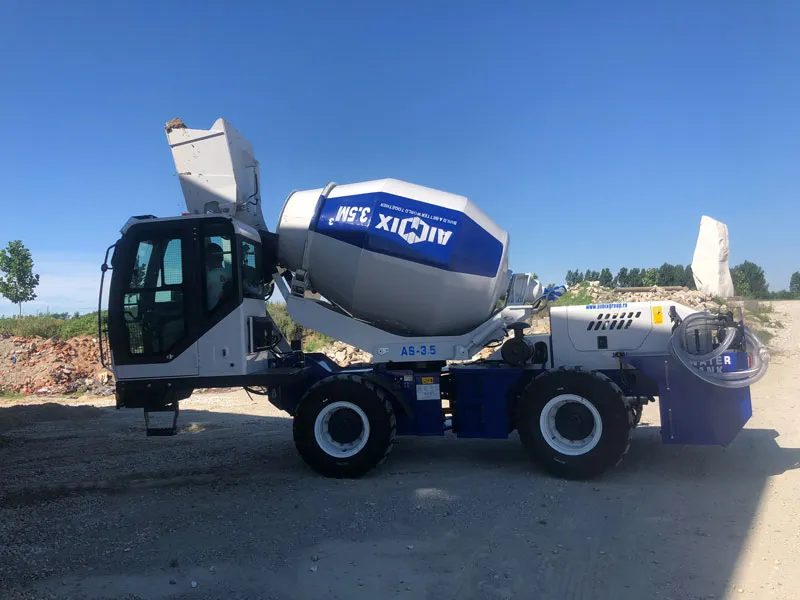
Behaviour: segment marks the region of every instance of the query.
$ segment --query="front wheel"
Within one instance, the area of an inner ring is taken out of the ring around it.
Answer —
[[[303,460],[314,470],[326,477],[345,478],[360,477],[385,461],[392,448],[396,429],[395,415],[387,394],[381,387],[356,375],[337,375],[322,381],[310,388],[299,404],[293,422],[293,434],[296,447]]]
[[[633,426],[631,414],[620,389],[610,380],[601,374],[578,370],[562,369],[542,374],[531,381],[519,400],[517,408],[517,427],[522,442],[532,459],[550,474],[567,479],[587,479],[600,475],[620,462],[629,448]]]

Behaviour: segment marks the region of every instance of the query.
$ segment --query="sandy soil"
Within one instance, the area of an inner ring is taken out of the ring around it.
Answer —
[[[627,458],[614,472],[589,484],[547,478],[530,465],[515,435],[510,441],[469,441],[450,439],[402,439],[383,468],[359,481],[328,481],[310,472],[293,451],[290,421],[259,399],[253,403],[244,393],[205,394],[183,403],[181,434],[172,438],[145,438],[139,411],[115,411],[108,400],[55,403],[44,399],[0,404],[0,598],[221,598],[306,599],[453,598],[619,599],[800,598],[800,368],[800,302],[775,303],[786,328],[773,343],[789,351],[774,358],[769,375],[753,387],[754,418],[729,448],[661,446],[656,406],[648,406]]]

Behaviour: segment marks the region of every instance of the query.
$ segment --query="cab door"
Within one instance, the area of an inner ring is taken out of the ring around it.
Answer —
[[[194,230],[190,221],[170,220],[144,222],[132,226],[122,237],[114,254],[114,264],[109,299],[109,339],[117,379],[154,379],[198,376],[197,337],[192,334],[197,322],[197,312],[194,300],[198,293],[193,256],[197,251]]]

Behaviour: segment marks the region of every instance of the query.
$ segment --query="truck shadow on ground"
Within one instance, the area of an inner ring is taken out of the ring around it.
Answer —
[[[659,597],[686,598],[724,597],[758,512],[769,479],[800,467],[800,449],[780,447],[774,430],[745,429],[729,448],[662,446],[658,427],[642,426],[635,431],[631,450],[619,466],[593,481],[565,481],[546,476],[532,464],[514,433],[511,440],[457,440],[453,438],[400,438],[386,463],[358,481],[332,480],[317,476],[296,456],[288,418],[182,409],[180,434],[170,438],[146,438],[140,412],[105,408],[40,405],[0,408],[0,479],[4,482],[0,508],[24,511],[28,520],[58,519],[69,524],[71,545],[99,571],[120,568],[92,545],[95,533],[70,504],[72,497],[106,499],[94,507],[118,518],[119,536],[135,537],[141,529],[168,532],[140,546],[150,562],[138,569],[169,563],[166,547],[180,547],[188,558],[215,553],[230,556],[238,568],[252,568],[253,582],[240,584],[241,597],[256,597],[266,590],[275,598],[386,597],[385,580],[366,579],[359,565],[375,560],[375,544],[398,543],[400,550],[386,550],[378,568],[395,569],[403,581],[416,581],[426,590],[407,597],[468,598],[520,597],[618,599]],[[309,555],[333,556],[340,552],[349,558],[336,575],[327,579],[322,565],[312,585],[307,580]],[[258,560],[278,551],[285,566],[256,577]],[[29,532],[23,525],[11,532],[23,545]],[[22,573],[31,568],[22,560],[8,567]],[[144,590],[130,590],[143,598],[161,598]],[[344,568],[358,575],[359,582],[342,574]],[[46,468],[46,480],[30,475]],[[179,528],[173,523],[178,513],[184,520]],[[47,552],[63,551],[55,543]]]
[[[124,491],[123,483],[135,475],[140,487],[150,487],[235,481],[242,483],[260,479],[277,469],[284,475],[316,478],[295,453],[291,440],[291,420],[287,418],[185,409],[181,411],[177,436],[165,438],[145,437],[140,411],[117,411],[113,408],[45,403],[0,408],[0,450],[34,443],[49,444],[68,441],[73,444],[106,442],[103,454],[107,457],[129,454],[133,445],[145,452],[165,453],[212,440],[215,446],[224,445],[226,459],[207,468],[188,465],[148,472],[139,470],[121,474],[119,487],[109,483],[93,486],[90,481],[82,487],[84,491]],[[712,446],[673,446],[662,444],[658,427],[642,425],[634,433],[631,449],[620,464],[593,482],[613,485],[656,480],[683,482],[730,479],[743,484],[800,468],[800,450],[778,446],[779,433],[773,430],[744,429],[730,446],[724,448]],[[382,467],[369,473],[363,480],[377,482],[387,475],[439,473],[450,468],[465,469],[464,475],[475,475],[474,469],[516,471],[537,479],[557,481],[562,485],[578,485],[582,483],[555,480],[537,469],[523,449],[515,432],[507,440],[456,439],[454,435],[423,437],[398,437],[388,460]],[[266,450],[251,442],[268,434],[284,443]],[[94,420],[102,417],[115,421],[105,441]],[[15,465],[22,468],[27,461],[23,457]],[[46,427],[27,429],[32,425],[43,423]],[[73,488],[80,489],[80,482],[73,482]],[[42,457],[38,455],[30,460],[39,461]],[[13,500],[7,493],[5,502]]]
[[[782,474],[786,471],[800,468],[800,449],[780,447],[778,443],[780,435],[777,431],[765,429],[744,429],[729,447],[668,445],[662,443],[659,428],[645,425],[637,428],[629,451],[619,465],[594,481],[622,483],[644,475],[692,480],[699,476],[718,478],[764,477]],[[547,477],[536,469],[522,447],[516,433],[512,433],[509,440],[461,440],[434,438],[398,438],[387,465],[387,469],[428,465],[435,462],[468,463],[475,467],[514,469],[536,476]]]
[[[632,448],[621,463],[603,476],[590,481],[562,481],[548,477],[531,464],[518,439],[507,441],[461,441],[452,444],[423,440],[402,440],[386,469],[390,471],[418,473],[421,467],[458,471],[458,465],[467,465],[477,496],[514,516],[502,530],[491,534],[514,535],[521,529],[538,532],[537,540],[517,552],[529,555],[529,565],[516,562],[514,550],[498,553],[521,570],[530,569],[526,586],[512,587],[514,594],[546,598],[642,598],[651,597],[684,598],[720,598],[729,593],[751,529],[771,527],[758,517],[770,479],[800,468],[800,449],[779,447],[779,432],[766,429],[745,429],[728,448],[662,445],[659,427],[643,426],[635,430]],[[771,589],[747,590],[757,597],[780,589],[785,578],[776,570]],[[450,485],[458,476],[435,483],[452,498],[458,498],[460,485]],[[767,569],[779,569],[776,556],[762,556],[756,560],[769,561]],[[495,475],[488,493],[481,483]],[[533,502],[516,502],[529,498],[532,490],[538,491]],[[508,475],[498,479],[497,469]]]

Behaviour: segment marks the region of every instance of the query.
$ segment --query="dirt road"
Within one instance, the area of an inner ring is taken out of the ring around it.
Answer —
[[[198,396],[183,404],[181,434],[172,438],[145,438],[139,411],[115,411],[109,402],[0,406],[0,598],[361,599],[601,599],[800,598],[800,330],[800,302],[775,303],[786,328],[773,343],[790,351],[774,359],[768,376],[754,386],[754,417],[730,448],[671,447],[660,445],[657,408],[649,405],[626,460],[608,476],[591,483],[563,482],[538,473],[528,462],[516,437],[503,442],[444,439],[402,439],[383,468],[359,481],[328,481],[310,472],[294,452],[290,422],[261,400],[254,403],[243,393]]]

